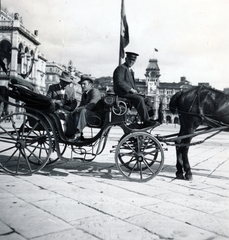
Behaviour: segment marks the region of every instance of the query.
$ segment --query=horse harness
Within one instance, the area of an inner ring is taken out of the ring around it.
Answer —
[[[195,95],[191,105],[189,108],[188,112],[185,112],[178,110],[178,112],[187,114],[192,115],[194,115],[200,118],[201,118],[202,122],[204,122],[208,124],[212,127],[221,126],[227,126],[229,127],[228,125],[221,122],[213,119],[210,117],[206,116],[206,114],[204,114],[203,107],[202,102],[201,104],[200,96],[201,96],[200,92],[204,87],[205,86],[200,86],[200,87],[196,93],[196,95]],[[197,113],[191,112],[192,109],[194,105],[195,101],[197,101],[198,108],[199,112]],[[208,92],[205,97],[206,97],[212,93]]]

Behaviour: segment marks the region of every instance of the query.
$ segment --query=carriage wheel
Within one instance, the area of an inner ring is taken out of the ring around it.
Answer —
[[[162,168],[164,163],[164,154],[163,150],[159,141],[148,133],[142,132],[137,132],[135,133],[131,133],[126,136],[122,138],[117,147],[115,153],[115,160],[117,167],[124,177],[132,181],[140,182],[144,182],[150,180],[158,174]]]
[[[48,128],[44,122],[40,119],[34,115],[27,113],[15,113],[9,115],[5,117],[0,120],[0,141],[1,145],[0,154],[1,155],[0,162],[0,167],[7,172],[16,175],[29,175],[38,171],[44,167],[49,160],[49,156],[52,150],[52,145],[51,136]],[[9,122],[5,122],[6,117],[9,119]]]

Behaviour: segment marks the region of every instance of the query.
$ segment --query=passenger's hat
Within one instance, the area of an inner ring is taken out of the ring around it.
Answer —
[[[60,77],[60,80],[70,83],[72,83],[72,80],[69,75],[68,72],[64,71],[63,71]]]
[[[139,54],[132,52],[126,52],[126,57],[130,59],[136,59],[137,57],[138,55],[139,57]]]
[[[86,80],[91,82],[92,84],[94,81],[94,79],[88,75],[84,74],[85,75],[81,75],[81,79],[78,83],[80,84],[84,81]]]

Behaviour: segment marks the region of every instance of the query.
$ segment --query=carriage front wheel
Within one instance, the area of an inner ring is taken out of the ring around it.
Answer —
[[[50,155],[52,150],[52,144],[50,132],[48,128],[46,123],[38,117],[32,114],[23,112],[21,113],[15,113],[11,114],[5,117],[0,120],[0,170],[1,168],[5,171],[14,175],[29,175],[38,171],[44,167],[49,160]],[[5,121],[6,117],[8,118],[8,122]]]
[[[131,133],[122,138],[119,143],[116,149],[115,154],[115,160],[117,167],[121,174],[129,180],[139,182],[144,182],[150,180],[158,174],[162,168],[164,163],[164,152],[162,147],[158,140],[154,137],[148,133],[142,132],[134,132],[136,133]]]

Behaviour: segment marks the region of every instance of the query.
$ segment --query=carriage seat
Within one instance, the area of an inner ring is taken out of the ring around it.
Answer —
[[[87,124],[89,127],[98,128],[102,127],[104,120],[104,113],[108,111],[112,111],[119,114],[122,112],[123,114],[125,113],[127,109],[123,111],[123,104],[125,104],[124,108],[128,108],[131,109],[132,107],[131,101],[130,100],[126,98],[120,97],[113,92],[112,91],[108,91],[104,97],[103,96],[99,103],[98,104],[100,108],[103,108],[103,113],[99,112],[100,113],[96,112],[90,116],[87,120]]]
[[[49,113],[54,112],[54,105],[49,97],[43,95],[38,92],[34,85],[24,80],[22,80],[12,79],[10,83],[8,84],[9,88],[8,92],[10,97],[20,101],[23,101],[25,104],[25,106],[32,108],[36,110],[39,110],[43,112],[47,112]]]
[[[121,97],[117,95],[116,96],[116,102],[121,102],[121,101],[126,103],[128,108],[131,109],[132,107],[132,105],[131,100],[123,97]]]

